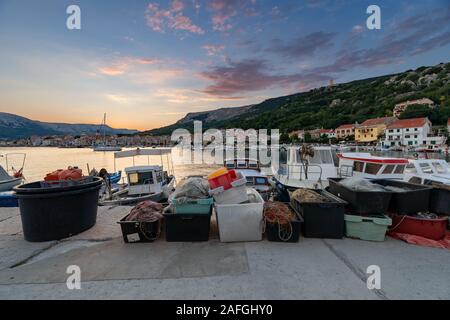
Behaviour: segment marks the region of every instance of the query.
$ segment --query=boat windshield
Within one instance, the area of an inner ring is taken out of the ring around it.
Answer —
[[[130,185],[136,185],[149,184],[153,184],[153,175],[151,171],[149,172],[140,172],[130,173],[128,176],[128,178]]]
[[[431,167],[428,163],[420,163],[419,165],[423,173],[428,174],[433,174],[433,171]]]
[[[314,155],[313,157],[309,157],[309,163],[312,164],[334,164],[333,158],[331,152],[331,150],[314,150]]]
[[[433,166],[435,170],[438,174],[449,174],[450,172],[448,164],[445,164],[441,162],[433,162]]]

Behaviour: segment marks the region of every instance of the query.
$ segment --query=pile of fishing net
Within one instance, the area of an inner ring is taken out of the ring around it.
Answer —
[[[286,203],[268,201],[264,205],[264,218],[267,223],[278,224],[279,231],[279,238],[286,241],[292,237],[293,232],[292,223],[290,222],[297,220],[296,216],[292,209]]]
[[[158,221],[163,218],[163,205],[152,201],[143,201],[136,205],[130,212],[125,221],[149,222],[154,222]]]
[[[199,177],[191,177],[183,180],[178,184],[176,189],[169,199],[176,199],[180,203],[186,203],[193,200],[209,198],[209,184],[207,180]]]
[[[306,189],[297,189],[292,193],[291,198],[292,198],[301,203],[315,203],[332,202],[332,200],[312,190]]]

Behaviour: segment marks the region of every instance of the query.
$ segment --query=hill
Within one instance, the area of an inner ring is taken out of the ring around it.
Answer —
[[[0,112],[0,139],[11,139],[24,138],[32,136],[67,135],[92,134],[99,131],[103,132],[102,125],[80,124],[54,123],[50,123],[31,120],[27,118],[12,114]],[[136,130],[120,129],[116,129],[106,126],[106,134],[133,134],[139,132]]]
[[[204,129],[213,128],[223,129],[228,128],[240,128],[244,129],[253,128],[278,128],[285,132],[297,129],[328,128],[335,128],[340,125],[346,123],[362,122],[372,117],[391,115],[395,104],[403,101],[426,97],[434,101],[439,107],[433,110],[423,110],[421,114],[414,112],[415,116],[428,116],[434,125],[445,124],[450,115],[450,63],[442,64],[430,67],[422,67],[401,73],[360,80],[342,84],[314,89],[310,91],[287,96],[270,99],[258,104],[244,107],[221,109],[197,113],[190,113],[173,125],[148,131],[151,134],[170,134],[175,128],[184,128],[192,130],[194,120],[202,120]],[[219,116],[225,109],[228,113],[226,117]]]

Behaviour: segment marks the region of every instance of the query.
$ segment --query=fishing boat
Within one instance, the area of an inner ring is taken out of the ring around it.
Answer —
[[[323,189],[328,187],[328,177],[337,177],[337,161],[334,150],[331,146],[319,146],[304,145],[300,146],[280,147],[280,162],[278,166],[272,164],[272,172],[275,185],[291,188]]]
[[[114,153],[114,169],[116,172],[116,160],[122,158],[133,158],[133,166],[125,168],[128,184],[116,190],[112,190],[111,185],[108,180],[105,180],[106,187],[104,191],[100,196],[99,205],[103,206],[126,205],[133,205],[143,201],[150,200],[156,202],[160,202],[166,200],[174,190],[175,182],[175,178],[173,174],[173,163],[171,157],[171,148],[145,149],[136,149],[123,151]],[[148,165],[135,165],[135,157],[147,156],[148,161]],[[161,165],[150,165],[150,156],[160,156]],[[163,156],[166,156],[166,162],[168,169],[164,171],[164,165]]]
[[[225,159],[224,166],[228,169],[233,169],[241,173],[246,178],[247,182],[247,186],[251,187],[257,190],[261,195],[266,202],[269,199],[272,189],[268,176],[261,172],[260,162],[255,159],[243,158],[245,159]]]
[[[106,136],[106,114],[105,112],[102,124],[103,132],[103,144],[93,145],[93,151],[111,152],[120,151],[122,150],[122,148],[117,146],[107,145]]]
[[[0,155],[5,161],[6,169],[0,165],[0,192],[13,190],[12,189],[16,186],[20,185],[24,181],[23,173],[24,163],[25,165],[26,154],[22,153],[7,153],[9,154]],[[17,169],[12,166],[10,157],[19,155],[22,159],[20,169]]]
[[[18,200],[14,193],[14,191],[3,191],[5,192],[0,192],[0,207],[18,207]]]
[[[409,159],[409,162],[405,169],[404,180],[408,182],[419,184],[425,184],[429,185],[434,183],[450,185],[450,164],[444,160],[436,159]]]
[[[405,168],[408,163],[408,159],[402,158],[384,157],[374,156],[369,153],[338,153],[337,156],[339,160],[338,175],[340,177],[349,177],[356,176],[369,179],[385,179],[402,180],[404,175]]]

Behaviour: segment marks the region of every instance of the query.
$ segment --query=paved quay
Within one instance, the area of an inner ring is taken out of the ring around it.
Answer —
[[[250,243],[221,243],[218,239],[215,221],[212,226],[210,242],[199,243],[167,243],[164,237],[153,243],[124,244],[118,222],[132,207],[99,207],[97,223],[92,229],[68,239],[42,243],[31,243],[24,240],[18,208],[0,208],[0,299],[450,299],[450,250],[422,247],[408,244],[388,237],[386,241],[381,243],[363,241],[344,238],[340,240],[301,238],[299,242],[292,244],[263,241]],[[366,268],[372,264],[381,268],[381,290],[368,290],[366,283]],[[69,290],[66,285],[67,269],[72,264],[81,268],[81,290]]]

